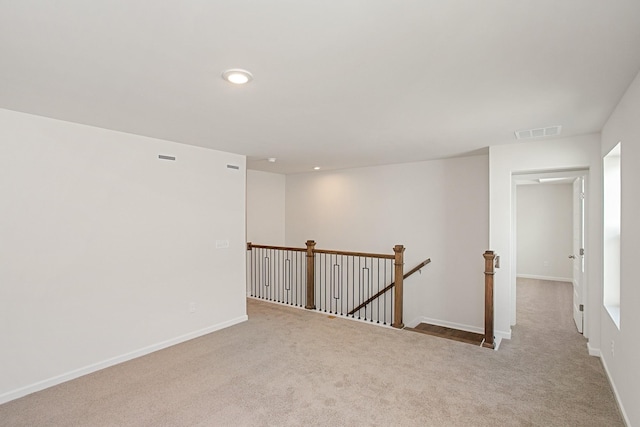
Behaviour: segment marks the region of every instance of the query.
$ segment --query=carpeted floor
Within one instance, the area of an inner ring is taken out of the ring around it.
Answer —
[[[568,283],[521,280],[518,285],[518,325],[513,328],[513,340],[503,341],[499,352],[413,332],[393,330],[253,300],[247,301],[250,321],[1,405],[0,426],[403,426],[624,426],[599,359],[587,355],[586,340],[576,332],[571,315],[571,287]]]

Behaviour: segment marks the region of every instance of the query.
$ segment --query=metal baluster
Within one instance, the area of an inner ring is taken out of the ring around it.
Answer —
[[[330,302],[330,298],[327,285],[328,284],[324,283],[325,293],[325,307],[324,311],[327,312],[327,306],[329,306],[329,312],[331,312],[331,307],[329,303]],[[325,254],[324,260],[325,278],[325,283],[327,280],[327,257]]]
[[[254,266],[253,265],[254,275],[254,285],[255,293],[256,297],[260,297],[260,285],[259,287],[260,281],[260,268],[259,264],[260,256],[260,250],[261,249],[257,248],[255,253],[254,254],[254,262],[253,260]]]
[[[347,294],[348,294],[350,278],[349,271],[351,272],[351,285],[352,291],[351,296],[347,298],[346,303],[345,310],[347,314],[351,311],[350,306],[350,299],[353,303],[354,298],[353,291],[353,271],[355,267],[355,257],[351,255],[347,261],[347,265],[348,269],[346,276],[346,284]],[[349,267],[349,263],[351,263],[350,270]]]
[[[329,313],[332,313],[334,297],[334,293],[333,284],[334,279],[332,269],[331,267],[333,263],[333,256],[332,254],[328,254],[329,262],[329,269],[327,273],[328,283],[327,283],[329,298],[328,302],[329,308]]]
[[[363,269],[363,283],[365,275],[364,277],[365,272],[366,272],[365,295],[363,295],[362,300],[364,301],[369,298],[370,292],[370,278],[369,269],[367,266],[367,258],[365,258],[365,266]],[[367,318],[367,306],[363,306],[364,312],[364,319],[366,322]]]
[[[274,248],[270,250],[269,267],[269,290],[271,293],[270,301],[278,301],[277,292],[277,285],[276,278],[277,266],[275,263],[277,256],[277,252]]]
[[[319,282],[318,280],[319,294],[320,297],[319,302],[319,310],[323,312],[323,300],[324,302],[323,296],[322,275],[322,270],[323,254],[318,254],[318,264]]]
[[[389,307],[389,310],[391,313],[389,317],[389,324],[392,324],[393,320],[393,312],[394,296],[395,292],[391,292],[391,296],[390,294],[389,299],[391,303]],[[396,274],[395,271],[396,271],[392,261],[391,266],[391,279],[395,284],[396,278],[395,279]]]
[[[298,252],[298,256],[296,259],[296,270],[298,277],[297,276],[298,297],[297,301],[299,306],[303,305],[302,301],[304,301],[304,292],[303,285],[301,279],[303,271],[302,263],[301,262],[301,252]]]
[[[268,287],[265,289],[266,293],[266,298],[271,301],[273,301],[273,296],[272,292],[273,292],[271,285],[272,281],[271,280],[271,266],[270,261],[273,254],[271,249],[264,250],[268,255],[265,261],[265,277],[266,283]]]
[[[296,259],[296,265],[295,270],[297,275],[296,282],[296,301],[298,306],[302,306],[301,301],[303,301],[302,286],[300,278],[300,273],[302,270],[300,266],[301,265],[300,260],[300,256],[301,252],[297,252]]]
[[[358,285],[359,289],[359,294],[358,301],[362,300],[363,289],[362,280],[362,275],[361,273],[362,269],[361,264],[362,258],[358,256],[358,271],[359,281]],[[358,310],[358,319],[360,319],[360,310]]]
[[[275,266],[274,273],[275,271],[275,276],[274,281],[276,285],[275,287],[276,293],[276,302],[283,302],[284,299],[281,290],[281,264],[280,260],[281,256],[281,251],[276,249],[276,254],[274,266]]]
[[[269,292],[267,292],[269,288],[269,278],[268,274],[269,268],[269,256],[265,256],[263,262],[263,272],[264,270],[263,277],[263,286],[266,286],[265,291],[267,295],[266,294],[268,300],[269,298]]]
[[[333,265],[334,286],[333,293],[333,297],[336,301],[336,308],[335,313],[338,314],[338,302],[341,296],[340,287],[340,278],[341,270],[337,260],[338,256],[336,254],[336,261]]]
[[[284,270],[283,262],[282,257],[283,259],[283,253],[280,249],[276,252],[278,253],[277,272],[278,276],[277,280],[278,286],[277,286],[279,294],[279,302],[285,303],[285,293],[283,287],[284,282],[283,279],[284,274],[283,270]]]
[[[380,258],[377,258],[377,292],[380,292]],[[376,298],[377,308],[377,323],[380,323],[380,298]]]
[[[284,259],[285,254],[283,250],[278,250],[279,254],[278,271],[279,277],[278,281],[279,285],[281,302],[286,304],[286,292],[284,287],[285,279],[285,274],[286,274],[285,270]]]
[[[349,259],[354,257],[348,256],[347,259],[347,263],[345,268],[346,268],[344,277],[345,279],[345,284],[346,296],[342,302],[342,305],[340,305],[340,315],[344,312],[349,312]]]
[[[262,285],[263,281],[262,274],[262,262],[263,252],[261,248],[259,248],[257,252],[256,261],[256,287],[257,287],[260,298],[263,298],[263,289]]]
[[[387,316],[386,318],[387,306],[387,293],[389,292],[385,292],[384,297],[384,315],[383,324],[387,325],[386,324],[386,322]],[[388,260],[384,260],[384,276],[385,280],[384,284],[386,288],[386,283],[388,282],[387,277],[387,268]]]
[[[254,294],[253,285],[253,270],[252,266],[253,264],[253,248],[250,248],[249,253],[249,270],[250,290],[250,294],[253,298]]]
[[[355,292],[355,276],[356,272],[359,272],[359,266],[357,270],[355,264],[356,260],[354,256],[353,260],[352,277],[352,292],[353,308],[355,308],[357,303],[357,298]],[[355,311],[352,315],[353,318],[355,318]]]
[[[284,270],[285,277],[284,286],[285,290],[289,292],[286,293],[286,302],[287,304],[291,304],[290,298],[291,282],[290,278],[291,270],[290,261],[289,259],[285,259]]]
[[[278,264],[279,276],[280,274],[279,281],[279,287],[281,291],[281,301],[282,303],[286,303],[286,291],[284,287],[285,281],[285,274],[286,276],[284,260],[285,255],[284,251],[279,251],[280,255],[280,259]]]
[[[328,312],[331,313],[331,300],[330,289],[327,282],[330,282],[330,269],[331,255],[325,255],[325,261],[324,265],[325,271],[325,284],[324,282],[325,290],[325,313],[328,307]]]
[[[256,285],[259,289],[260,297],[262,298],[264,293],[263,282],[264,282],[263,275],[263,258],[264,256],[261,247],[258,251],[256,270],[257,272],[257,280]]]

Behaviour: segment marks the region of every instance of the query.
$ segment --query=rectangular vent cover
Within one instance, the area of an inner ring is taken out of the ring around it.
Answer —
[[[237,170],[239,170],[239,166],[230,164],[227,164],[227,168]]]
[[[176,157],[174,156],[163,155],[159,155],[158,158],[164,160],[168,160],[175,161]]]
[[[558,136],[561,132],[562,126],[558,125],[559,126],[551,126],[549,127],[532,129],[516,131],[515,135],[518,140],[523,139],[541,138],[548,137]]]

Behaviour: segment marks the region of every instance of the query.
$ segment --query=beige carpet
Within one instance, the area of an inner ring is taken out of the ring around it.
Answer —
[[[622,426],[623,424],[599,359],[587,355],[586,340],[576,332],[571,319],[571,286],[565,283],[524,280],[518,286],[518,324],[513,330],[513,340],[503,342],[499,352],[408,331],[392,330],[253,300],[248,300],[249,321],[186,343],[92,374],[0,406],[0,425],[5,426],[302,426],[599,426]]]

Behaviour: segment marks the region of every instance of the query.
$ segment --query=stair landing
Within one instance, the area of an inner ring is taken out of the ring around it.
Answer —
[[[469,332],[425,323],[421,323],[414,328],[405,328],[405,329],[425,334],[462,342],[479,346],[481,345],[485,335]]]

